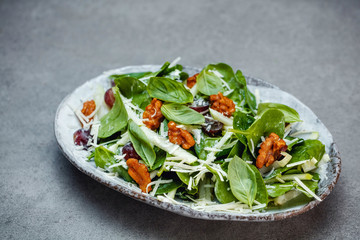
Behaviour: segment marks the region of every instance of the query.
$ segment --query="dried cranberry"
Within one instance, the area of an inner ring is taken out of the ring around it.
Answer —
[[[205,118],[205,123],[202,127],[202,129],[204,133],[211,137],[220,136],[221,136],[222,132],[222,129],[224,124],[216,120]]]
[[[84,146],[84,148],[87,148],[89,139],[91,138],[90,133],[90,129],[88,130],[82,129],[82,128],[74,132],[73,136],[75,145],[82,146]]]
[[[113,88],[109,88],[105,93],[104,98],[106,104],[107,104],[111,109],[115,101],[115,97],[113,92],[112,89]]]
[[[122,149],[122,154],[126,154],[124,158],[127,160],[130,158],[141,159],[141,158],[137,153],[134,148],[132,143],[130,142],[126,144]]]

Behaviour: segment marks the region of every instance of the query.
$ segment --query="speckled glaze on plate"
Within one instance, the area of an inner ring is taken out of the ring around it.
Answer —
[[[81,171],[101,183],[132,198],[150,205],[176,213],[184,216],[201,219],[210,220],[249,221],[271,221],[289,218],[305,212],[313,208],[318,205],[321,201],[314,200],[306,204],[286,209],[276,210],[271,210],[260,213],[253,213],[247,214],[216,211],[210,212],[195,210],[187,206],[160,201],[154,197],[150,195],[142,193],[139,188],[119,178],[110,175],[100,170],[91,162],[86,162],[86,152],[77,148],[73,142],[73,133],[81,127],[71,108],[77,108],[81,107],[82,101],[92,98],[96,86],[100,85],[106,89],[110,87],[108,76],[115,74],[134,72],[155,71],[159,69],[160,65],[144,65],[140,66],[130,66],[105,72],[101,75],[83,84],[63,99],[57,110],[55,118],[55,135],[60,148],[68,160]],[[299,129],[319,131],[320,136],[319,140],[323,142],[326,147],[326,151],[330,156],[331,161],[327,164],[327,170],[326,179],[321,182],[317,194],[323,200],[328,196],[334,187],[339,177],[341,169],[341,159],[336,145],[331,134],[324,125],[310,109],[293,96],[281,90],[277,87],[262,80],[250,77],[246,77],[249,87],[253,92],[258,91],[261,101],[266,102],[276,102],[285,104],[297,110],[304,123]],[[191,75],[200,71],[200,69],[189,67],[183,69]]]

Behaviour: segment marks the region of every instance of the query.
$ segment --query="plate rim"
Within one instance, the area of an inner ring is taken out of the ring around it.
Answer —
[[[239,213],[235,213],[216,211],[202,211],[196,210],[188,206],[165,202],[159,200],[151,195],[138,192],[121,185],[112,183],[108,180],[103,178],[81,166],[68,154],[59,140],[60,138],[60,134],[57,128],[57,123],[61,109],[63,108],[67,101],[77,89],[89,82],[94,80],[101,75],[86,81],[76,88],[62,99],[56,111],[54,125],[54,131],[58,146],[66,158],[80,171],[100,183],[127,196],[139,201],[161,209],[165,210],[184,216],[192,218],[208,220],[242,221],[247,221],[260,222],[281,220],[296,216],[306,212],[318,205],[321,201],[313,200],[299,208],[288,210],[282,212],[262,214],[250,213],[251,214]],[[341,171],[341,158],[336,144],[331,133],[312,110],[306,105],[290,93],[286,92],[294,98],[302,103],[306,109],[316,116],[318,121],[325,127],[332,139],[329,155],[331,156],[331,163],[334,176],[324,193],[319,196],[321,200],[324,200],[331,192],[335,186],[339,178]],[[258,86],[282,90],[280,88],[259,78],[244,75],[249,85]],[[141,67],[148,68],[155,67],[159,67],[162,65],[130,65],[103,72],[104,73],[117,70],[120,71],[126,71],[126,69]],[[195,67],[184,66],[184,69],[198,71],[202,70]]]

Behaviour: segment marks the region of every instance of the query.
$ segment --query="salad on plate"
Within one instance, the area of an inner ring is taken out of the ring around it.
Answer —
[[[73,109],[82,127],[73,134],[74,144],[78,146],[79,150],[88,152],[88,161],[93,162],[97,168],[138,188],[142,193],[151,195],[161,201],[186,205],[199,211],[224,211],[245,213],[266,211],[270,209],[305,203],[315,199],[321,201],[317,194],[318,185],[323,179],[329,157],[322,142],[318,140],[319,136],[318,132],[299,130],[303,122],[297,111],[283,103],[261,101],[258,91],[250,92],[245,78],[240,70],[235,71],[225,63],[209,64],[194,76],[189,76],[180,64],[166,62],[157,72],[139,72],[111,75],[108,80],[108,89],[98,86],[92,97]]]

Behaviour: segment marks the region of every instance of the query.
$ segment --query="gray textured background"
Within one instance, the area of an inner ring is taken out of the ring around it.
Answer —
[[[156,1],[0,1],[0,192],[0,239],[94,239],[99,238],[116,239],[167,239],[171,238],[206,239],[242,239],[279,238],[329,239],[358,238],[360,218],[359,198],[360,166],[359,160],[360,76],[360,1]],[[80,172],[67,161],[58,148],[53,131],[53,122],[56,109],[61,100],[76,87],[106,70],[128,65],[149,64],[160,64],[181,55],[183,65],[202,67],[209,63],[222,61],[242,70],[245,74],[262,78],[293,94],[311,108],[331,131],[340,150],[343,162],[342,174],[336,187],[327,199],[316,208],[307,213],[285,221],[265,223],[217,222],[189,219],[135,201],[96,182]]]

